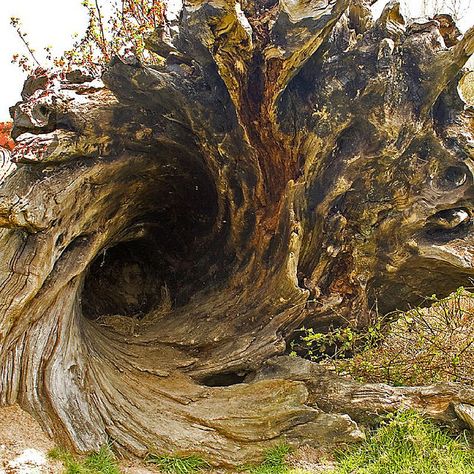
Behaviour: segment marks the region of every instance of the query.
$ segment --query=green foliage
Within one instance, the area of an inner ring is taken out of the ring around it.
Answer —
[[[72,49],[65,52],[63,56],[55,61],[55,65],[63,69],[69,69],[75,66],[84,66],[93,74],[100,75],[103,69],[114,55],[126,56],[132,53],[139,59],[148,63],[155,63],[159,61],[157,57],[145,50],[144,37],[163,24],[164,12],[164,3],[159,0],[109,0],[112,8],[112,14],[107,18],[103,15],[103,7],[98,0],[83,0],[82,4],[87,11],[89,22],[86,32],[74,45]]]
[[[379,429],[375,432],[362,444],[338,455],[338,465],[332,474],[470,474],[474,473],[474,451],[470,449],[467,440],[462,438],[454,439],[442,430],[413,411],[404,411],[386,418]]]
[[[315,332],[313,328],[300,328],[300,337],[290,343],[291,351],[290,355],[295,355],[299,354],[308,359],[315,361],[329,360],[334,361],[351,357],[356,353],[376,347],[383,338],[382,329],[382,321],[378,320],[362,331],[349,326],[343,327],[330,327],[328,331],[324,333],[320,332]]]
[[[62,462],[65,468],[64,474],[120,474],[116,459],[109,446],[104,446],[97,452],[89,455],[80,461],[67,451],[59,448],[55,448],[48,453],[49,458],[60,461]]]
[[[15,30],[18,36],[29,54],[21,54],[17,53],[13,55],[12,62],[17,64],[23,70],[27,72],[31,70],[36,67],[42,67],[35,55],[35,50],[31,46],[27,38],[27,33],[22,30],[21,20],[17,17],[10,17],[10,24]],[[34,65],[30,62],[33,61]]]
[[[277,445],[270,449],[265,453],[265,457],[263,461],[260,465],[248,467],[246,471],[252,474],[285,474],[290,471],[286,462],[286,457],[291,451],[291,447],[283,443]]]
[[[158,456],[153,454],[149,454],[146,460],[150,463],[157,465],[162,472],[172,474],[190,474],[210,467],[208,463],[200,457],[192,455],[190,456]]]

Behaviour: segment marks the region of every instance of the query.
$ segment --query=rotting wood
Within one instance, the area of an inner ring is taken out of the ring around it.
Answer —
[[[96,450],[110,438],[122,451],[142,456],[149,452],[196,452],[215,464],[236,465],[259,457],[265,449],[284,438],[293,443],[347,442],[361,438],[353,401],[338,407],[338,396],[320,388],[316,368],[313,380],[276,370],[274,377],[260,375],[266,362],[285,351],[286,341],[305,320],[321,327],[351,319],[364,326],[374,301],[385,312],[429,294],[446,295],[473,275],[472,201],[472,109],[463,104],[456,91],[458,77],[474,46],[472,29],[459,41],[435,20],[407,25],[396,3],[391,2],[377,22],[370,17],[369,1],[323,0],[242,2],[185,1],[179,27],[171,29],[167,47],[151,36],[147,46],[165,56],[162,66],[149,67],[134,60],[113,59],[101,81],[72,73],[63,78],[42,73],[26,82],[22,101],[12,108],[17,145],[10,159],[2,160],[0,198],[0,404],[21,403],[57,441],[81,451]],[[394,396],[410,397],[401,389],[393,389]],[[459,404],[473,401],[457,394]],[[442,36],[447,31],[450,48]]]

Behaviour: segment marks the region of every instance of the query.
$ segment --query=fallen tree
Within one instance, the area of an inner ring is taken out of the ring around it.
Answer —
[[[100,81],[79,70],[56,76],[39,70],[25,82],[21,102],[13,107],[15,147],[10,160],[4,160],[0,193],[0,404],[20,402],[57,441],[80,451],[96,450],[110,438],[118,449],[143,457],[147,452],[198,452],[214,464],[235,465],[255,458],[281,438],[293,443],[335,443],[361,439],[356,422],[373,413],[407,405],[426,409],[421,392],[438,394],[443,403],[428,413],[457,424],[455,409],[474,402],[471,391],[454,385],[422,389],[366,388],[372,400],[357,416],[353,395],[365,390],[332,374],[332,382],[308,361],[284,359],[284,369],[271,358],[283,353],[295,329],[308,322],[319,329],[351,321],[363,327],[375,302],[382,313],[415,301],[425,294],[448,294],[473,274],[472,203],[472,112],[456,94],[460,71],[474,49],[474,29],[459,39],[449,18],[408,25],[393,2],[374,23],[367,0],[262,1],[261,2],[185,2],[180,16],[147,38],[147,49],[163,57],[162,64],[146,66],[133,58],[114,58]],[[380,401],[388,390],[398,401]],[[294,375],[304,369],[311,377]]]

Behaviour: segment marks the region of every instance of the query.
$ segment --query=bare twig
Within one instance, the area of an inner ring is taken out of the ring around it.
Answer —
[[[102,51],[107,61],[110,60],[110,55],[108,51],[106,38],[103,23],[103,18],[98,0],[95,0],[95,6],[98,24],[99,26],[102,42]]]
[[[21,26],[20,21],[17,17],[12,17],[10,21],[10,23],[15,29],[18,35],[23,43],[27,49],[31,57],[38,66],[38,67],[42,68],[41,64],[36,57],[34,53],[34,51],[30,46],[28,42],[25,37],[27,35],[21,31]]]

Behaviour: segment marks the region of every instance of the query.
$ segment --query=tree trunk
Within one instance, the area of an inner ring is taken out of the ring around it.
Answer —
[[[198,452],[214,464],[236,465],[259,457],[264,450],[282,438],[292,443],[348,442],[362,437],[346,404],[330,403],[316,378],[297,378],[284,371],[261,375],[265,362],[284,351],[293,331],[307,321],[320,328],[350,320],[364,326],[375,302],[383,312],[417,301],[423,294],[447,294],[473,275],[474,243],[472,236],[472,113],[456,94],[458,73],[474,49],[474,30],[448,49],[444,41],[451,30],[435,21],[407,26],[396,4],[390,4],[375,23],[366,0],[264,1],[248,2],[188,0],[178,19],[147,38],[148,49],[164,57],[162,65],[149,67],[133,59],[114,59],[100,82],[78,72],[55,76],[40,72],[26,81],[22,101],[12,108],[16,148],[0,169],[0,404],[20,403],[60,442],[81,451],[94,450],[111,438],[118,449],[141,456],[149,452]],[[294,367],[310,364],[294,358]]]

